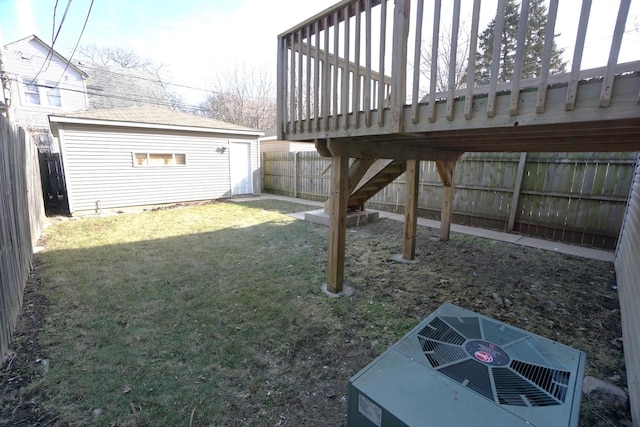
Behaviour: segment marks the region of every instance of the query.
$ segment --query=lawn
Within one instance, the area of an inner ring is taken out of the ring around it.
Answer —
[[[309,206],[273,200],[200,204],[144,212],[57,222],[45,231],[44,251],[36,256],[36,278],[28,290],[25,314],[38,311],[42,319],[30,330],[25,319],[16,335],[14,377],[23,383],[5,398],[0,424],[14,422],[23,413],[27,424],[89,425],[148,426],[171,425],[344,425],[348,379],[446,300],[587,351],[587,373],[605,379],[615,375],[620,386],[625,382],[620,333],[614,272],[610,263],[592,261],[455,234],[449,243],[438,242],[436,229],[420,228],[418,235],[418,265],[391,263],[390,256],[401,251],[402,224],[388,220],[348,230],[346,277],[356,291],[351,298],[329,299],[320,291],[326,275],[327,228],[287,217],[286,212],[309,210]],[[583,403],[582,425],[590,425],[590,419],[618,417],[609,410],[589,402]],[[495,303],[508,297],[509,305]]]

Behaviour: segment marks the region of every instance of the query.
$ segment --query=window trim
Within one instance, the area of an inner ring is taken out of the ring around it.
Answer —
[[[155,168],[178,167],[185,167],[188,165],[187,160],[187,153],[171,152],[137,152],[133,151],[132,154],[132,166],[135,168]],[[159,163],[153,164],[151,162],[151,156],[155,156],[171,156],[171,163],[157,164]],[[145,156],[145,163],[141,165],[138,161],[138,156]],[[183,157],[182,163],[178,163],[179,156]]]
[[[59,83],[50,81],[46,81],[43,86],[46,92],[47,104],[48,106],[58,108],[62,108],[62,97]],[[50,103],[50,97],[54,97],[58,99],[59,105],[55,105]]]
[[[21,89],[24,96],[25,105],[43,106],[42,102],[42,98],[39,85],[37,81],[27,78],[21,78]],[[37,103],[33,102],[30,102],[31,95],[37,95],[38,101]],[[32,88],[35,87],[35,90]]]
[[[63,101],[62,90],[60,86],[57,82],[40,80],[35,80],[29,77],[20,77],[19,82],[19,90],[21,97],[22,105],[26,107],[44,107],[50,109],[63,109]],[[50,96],[56,97],[59,101],[59,105],[50,104],[49,99]],[[38,99],[38,103],[30,102],[30,97],[37,95]],[[37,92],[33,90],[34,87],[37,91]]]

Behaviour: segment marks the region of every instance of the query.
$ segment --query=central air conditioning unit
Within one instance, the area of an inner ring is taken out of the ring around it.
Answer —
[[[446,303],[356,375],[349,380],[348,426],[489,426],[493,427],[536,426],[577,426],[585,359],[585,353],[553,341],[456,306]]]

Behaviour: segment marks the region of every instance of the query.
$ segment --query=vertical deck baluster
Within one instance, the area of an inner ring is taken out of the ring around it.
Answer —
[[[338,85],[339,77],[339,72],[340,68],[339,64],[340,54],[339,56],[340,36],[339,25],[340,23],[338,10],[334,14],[333,38],[334,36],[333,57],[333,66],[332,85],[333,107],[332,111],[333,121],[333,129],[338,131],[339,127],[339,83]]]
[[[314,114],[315,128],[318,132],[320,129],[320,95],[320,65],[321,61],[320,54],[320,36],[319,21],[316,21],[314,25],[316,43],[315,44],[314,72]]]
[[[498,5],[495,22],[496,22],[494,33],[491,73],[487,103],[487,116],[490,118],[494,117],[496,109],[497,84],[499,76],[500,66],[501,41],[504,28],[505,14],[505,6],[506,0],[499,0]]]
[[[421,48],[422,32],[423,20],[424,0],[418,0],[417,6],[416,23],[416,31],[414,55],[413,85],[412,96],[412,111],[411,109],[412,122],[415,124],[419,122],[419,117],[418,113],[420,73],[421,63]]]
[[[311,79],[312,71],[311,67],[312,47],[311,39],[312,29],[310,24],[306,29],[306,38],[307,42],[306,61],[306,112],[307,128],[308,132],[312,132],[312,119],[311,102],[312,92]]]
[[[437,79],[437,64],[438,52],[439,32],[441,8],[441,0],[435,0],[434,9],[434,19],[432,39],[430,82],[428,117],[430,123],[434,123],[436,119],[436,101]]]
[[[388,130],[395,133],[402,132],[404,125],[404,106],[406,102],[407,90],[407,65],[408,41],[410,22],[410,0],[396,0],[393,12],[393,18],[391,76],[390,84],[385,88],[387,97],[390,103]]]
[[[631,1],[632,0],[621,0],[615,28],[605,75],[603,81],[600,99],[600,107],[607,107],[610,105],[615,76],[615,70],[621,45]]]
[[[471,36],[470,40],[469,55],[467,75],[467,88],[465,98],[465,102],[464,113],[467,120],[471,119],[473,115],[473,94],[474,90],[475,68],[479,22],[481,0],[475,0],[473,8]]]
[[[323,118],[324,130],[328,131],[330,127],[329,120],[329,114],[331,99],[331,86],[330,82],[331,76],[331,65],[329,59],[329,45],[330,41],[329,32],[329,18],[328,16],[324,18],[324,51],[323,68],[322,83],[323,87],[322,104]]]
[[[290,60],[290,64],[291,68],[290,73],[290,107],[291,132],[295,134],[297,132],[296,119],[296,104],[295,106],[296,95],[295,91],[296,85],[295,76],[296,78],[296,68],[295,53],[296,49],[295,40],[295,33],[290,34],[290,53],[291,51]]]
[[[277,66],[278,68],[277,73],[278,87],[282,89],[282,93],[277,94],[278,98],[277,108],[279,121],[278,120],[277,135],[278,139],[283,140],[285,136],[286,131],[285,127],[287,122],[287,116],[288,116],[286,107],[287,95],[286,75],[287,73],[287,56],[286,52],[287,46],[287,39],[284,37],[280,37],[278,45],[278,61]]]
[[[454,5],[450,51],[449,67],[448,86],[448,93],[446,111],[446,116],[449,121],[452,121],[454,117],[454,100],[456,85],[456,68],[458,37],[460,14],[460,0],[455,0]]]
[[[591,7],[591,0],[583,0],[579,24],[573,58],[571,75],[565,102],[565,110],[574,110],[575,108],[577,90],[582,57]]]
[[[386,37],[387,6],[387,0],[381,0],[380,43],[380,51],[378,84],[378,100],[377,105],[378,115],[378,126],[383,128],[384,124],[385,92],[384,87],[385,59]]]
[[[347,5],[344,10],[344,61],[342,73],[342,105],[343,127],[345,130],[349,129],[349,105],[350,97],[349,99],[350,58],[350,20],[349,5]]]
[[[303,107],[304,103],[303,99],[303,82],[304,78],[303,67],[303,32],[301,28],[298,33],[298,75],[297,79],[298,83],[298,100],[297,105],[299,125],[300,133],[304,133],[304,112]]]
[[[519,16],[517,43],[514,71],[512,82],[509,111],[511,116],[515,116],[518,114],[520,93],[520,84],[522,77],[522,73],[524,61],[524,52],[526,40],[529,9],[529,1],[524,1],[521,3],[520,18]]]
[[[365,123],[367,127],[371,127],[372,123],[371,105],[372,101],[371,93],[372,89],[371,75],[372,59],[371,47],[372,35],[371,37],[372,29],[371,0],[366,0],[365,5],[365,19],[366,23],[365,46],[365,57],[366,65],[364,87],[364,96],[365,118]]]
[[[355,5],[355,32],[354,55],[355,69],[353,75],[353,102],[352,106],[354,127],[357,129],[359,126],[359,119],[361,88],[360,63],[360,53],[361,31],[361,7],[360,9],[361,2],[357,1]]]
[[[547,84],[553,47],[554,36],[558,7],[558,0],[551,0],[547,16],[547,22],[545,30],[545,36],[542,59],[542,66],[540,72],[540,79],[537,92],[536,111],[538,113],[544,113],[545,109],[547,89]]]

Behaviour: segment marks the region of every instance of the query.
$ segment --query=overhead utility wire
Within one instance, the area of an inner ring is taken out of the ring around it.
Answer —
[[[59,79],[58,80],[57,84],[59,84],[63,77],[70,64],[72,58],[76,51],[86,27],[88,21],[91,13],[93,4],[94,4],[94,0],[91,0],[91,1],[82,29],[75,46],[69,58],[68,59],[64,69]]]
[[[70,7],[72,0],[68,0],[67,7],[66,5],[65,11],[62,18],[57,31],[52,39],[51,45],[46,57],[41,66],[35,77],[31,81],[31,85],[35,82],[45,67],[46,64],[48,70],[48,67],[53,57],[54,46],[59,34],[61,30]],[[54,8],[54,29],[55,27],[55,18],[56,10],[58,2],[56,1]]]

